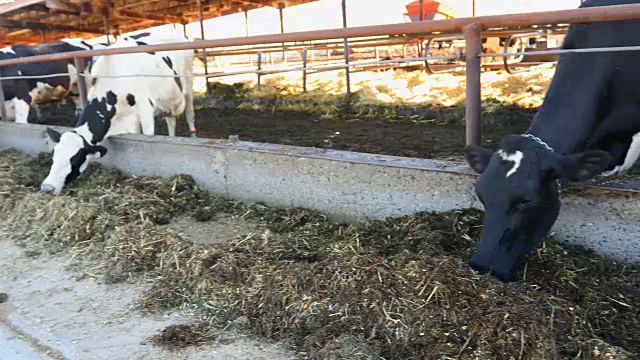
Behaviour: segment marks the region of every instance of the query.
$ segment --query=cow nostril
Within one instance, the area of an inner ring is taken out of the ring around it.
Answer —
[[[51,193],[55,191],[55,187],[49,184],[43,184],[42,186],[41,184],[40,192],[47,193]]]
[[[486,274],[490,272],[490,269],[487,267],[476,262],[472,260],[470,263],[471,268],[473,269],[481,275],[482,275]]]

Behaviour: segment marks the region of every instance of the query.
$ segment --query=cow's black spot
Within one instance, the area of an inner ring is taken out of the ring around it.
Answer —
[[[136,41],[136,44],[138,45],[145,46],[143,45],[148,45],[147,43],[140,41]],[[152,55],[155,55],[155,52],[151,52],[153,51],[149,52],[146,52]]]
[[[92,78],[91,83],[92,86],[95,86],[97,82],[97,78]]]
[[[154,107],[154,105],[153,101],[149,98],[148,100],[151,106]]]
[[[150,32],[143,32],[138,34],[129,36],[129,38],[135,39],[136,40],[140,38],[145,37],[150,35]]]
[[[171,58],[167,56],[163,56],[162,58],[166,65],[173,71],[174,75],[178,75],[176,71],[173,67],[173,64]],[[174,79],[181,92],[182,90],[182,85],[180,81],[180,78],[176,77]]]
[[[106,103],[110,105],[115,105],[117,102],[117,98],[116,94],[109,90],[106,94]]]
[[[127,94],[126,98],[129,105],[130,106],[134,106],[136,104],[135,97],[133,94],[129,93],[130,94]]]
[[[173,64],[171,58],[167,56],[163,56],[162,58],[165,63],[170,69],[174,70],[173,68]]]
[[[78,127],[86,124],[92,134],[92,145],[102,141],[107,133],[111,125],[111,119],[115,116],[116,110],[115,104],[117,99],[113,92],[109,91],[104,98],[95,98],[88,102],[85,109],[82,113],[79,121],[77,125]]]

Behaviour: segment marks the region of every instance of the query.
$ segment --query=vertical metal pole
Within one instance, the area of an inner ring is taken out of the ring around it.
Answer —
[[[350,99],[351,93],[350,75],[349,60],[349,49],[348,42],[347,38],[344,38],[344,55],[346,67],[345,66],[346,84],[347,99]],[[343,28],[347,28],[346,0],[342,0],[342,8],[343,24]]]
[[[42,43],[45,43],[46,42],[46,38],[45,31],[43,28],[41,31],[40,29],[41,39]]]
[[[208,66],[207,53],[206,48],[202,48],[203,53],[203,57],[205,77],[205,82],[208,95],[209,93],[210,95],[210,88],[208,75]],[[201,37],[202,40],[205,40],[205,35],[203,23],[203,16],[202,5],[201,0],[195,0],[197,1],[197,5],[199,18]]]
[[[5,97],[2,82],[1,78],[0,81],[0,116],[2,117],[2,121],[8,121],[7,116],[7,114],[5,104]],[[0,78],[2,75],[0,71],[0,73]]]
[[[284,20],[283,15],[284,3],[279,3],[278,6],[279,11],[280,29],[281,34],[284,34]],[[286,50],[284,50],[285,45],[284,41],[282,44],[283,48],[282,55],[284,64],[288,64],[288,60],[286,56]]]
[[[466,57],[466,110],[465,114],[466,122],[466,145],[479,145],[481,140],[481,125],[480,121],[481,109],[481,58],[477,55],[482,52],[481,28],[476,24],[470,24],[463,29],[466,43],[465,47]]]
[[[260,72],[262,68],[262,53],[263,52],[259,51],[257,53],[257,70],[258,68],[257,77],[257,89],[260,90],[261,88],[261,74]]]
[[[109,20],[107,16],[103,16],[103,19],[104,29],[107,41],[107,45],[110,45],[110,33],[109,24]]]
[[[472,0],[472,17],[475,17],[475,8],[476,10],[475,4],[475,0]]]
[[[249,25],[248,10],[246,10],[244,11],[245,19],[245,33],[248,38],[249,35]],[[250,67],[252,63],[251,55],[250,53],[248,56],[248,63]]]
[[[87,92],[86,81],[84,76],[85,67],[85,63],[84,58],[74,57],[74,64],[76,68],[77,76],[78,89],[80,100],[80,109],[83,110],[85,109],[85,105],[87,101]]]
[[[187,36],[187,24],[183,24],[183,34],[186,38]]]
[[[423,21],[424,19],[424,15],[423,0],[420,0],[419,3],[419,13],[420,11],[419,17],[419,21]],[[421,40],[418,45],[418,53],[421,54],[423,53],[423,43]]]
[[[307,49],[305,46],[302,51],[303,72],[303,92],[306,93],[307,91]]]

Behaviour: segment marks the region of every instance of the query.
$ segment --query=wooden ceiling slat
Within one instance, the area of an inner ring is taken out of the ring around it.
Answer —
[[[10,36],[11,32],[15,33],[17,29],[28,30],[45,30],[47,40],[51,41],[70,36],[85,37],[89,34],[104,34],[103,16],[108,16],[110,25],[115,33],[126,33],[164,24],[183,24],[198,21],[198,14],[195,0],[113,0],[108,2],[104,0],[17,0],[13,3],[0,5],[0,13],[3,17],[0,21],[0,35],[7,35],[1,41],[14,43],[30,39],[41,39],[41,34],[34,33],[28,36]],[[202,0],[204,18],[208,19],[266,6],[277,6],[283,0]],[[287,0],[288,7],[318,0]]]

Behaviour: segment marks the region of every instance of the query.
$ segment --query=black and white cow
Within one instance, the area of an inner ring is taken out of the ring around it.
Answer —
[[[559,55],[556,71],[540,110],[525,134],[508,136],[502,139],[496,152],[480,147],[471,146],[465,149],[468,163],[480,176],[474,188],[485,209],[484,225],[477,250],[471,260],[471,266],[482,273],[491,273],[506,282],[515,279],[515,270],[550,231],[559,214],[561,184],[568,181],[584,181],[600,175],[615,175],[634,166],[640,154],[640,51],[567,54]],[[640,46],[640,19],[627,21],[571,25],[562,47],[564,49],[633,46]],[[580,7],[604,6],[639,3],[639,0],[586,0]]]
[[[27,123],[31,107],[75,95],[76,105],[79,109],[77,83],[78,76],[74,63],[72,59],[4,66],[0,71],[3,77],[30,76],[38,76],[65,73],[69,73],[70,75],[43,78],[3,80],[2,84],[7,107],[7,121],[14,121],[18,123]],[[101,46],[92,46],[78,38],[68,38],[60,41],[35,45],[16,45],[0,50],[0,59],[7,59],[83,50],[90,50]],[[88,67],[85,73],[89,73]]]
[[[79,176],[87,167],[91,159],[102,157],[108,152],[101,144],[110,136],[129,133],[141,133],[154,136],[156,116],[163,117],[167,124],[169,136],[175,136],[176,117],[184,113],[192,134],[196,132],[194,121],[193,96],[193,50],[183,50],[103,56],[99,57],[91,69],[91,87],[88,93],[88,102],[81,116],[79,124],[74,130],[61,134],[51,129],[47,131],[50,137],[56,144],[53,150],[53,164],[47,177],[41,184],[41,191],[57,194],[70,182]],[[185,37],[171,38],[162,38],[150,36],[144,38],[147,44],[190,41]],[[109,46],[115,48],[141,45],[131,38],[124,38]],[[164,77],[142,77],[138,75],[159,75]],[[175,77],[179,74],[187,77]]]

